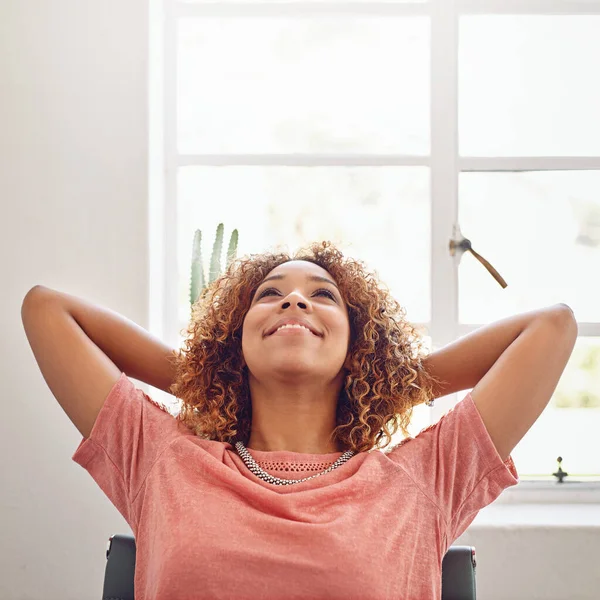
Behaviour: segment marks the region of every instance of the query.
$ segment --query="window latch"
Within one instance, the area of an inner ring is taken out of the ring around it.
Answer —
[[[503,288],[507,288],[507,283],[493,266],[488,261],[475,251],[472,247],[471,241],[463,236],[460,230],[460,226],[456,223],[453,227],[453,237],[449,243],[449,247],[450,255],[453,256],[458,253],[459,262],[462,255],[465,251],[471,252],[473,255],[488,271],[501,286]]]

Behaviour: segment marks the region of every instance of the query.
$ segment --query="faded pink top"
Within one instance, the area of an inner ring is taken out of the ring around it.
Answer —
[[[201,439],[148,396],[123,373],[107,397],[88,439],[83,438],[71,459],[85,468],[129,524],[136,540],[135,600],[240,599],[380,600],[387,599],[441,599],[441,562],[449,546],[471,525],[479,510],[493,502],[504,490],[520,481],[512,457],[502,461],[469,393],[434,424],[387,452],[379,450],[361,453],[329,473],[298,484],[277,486],[259,479],[246,466],[231,444]],[[282,451],[268,452],[249,449],[258,464],[269,473],[285,479],[299,479],[323,471],[343,453],[319,455]]]

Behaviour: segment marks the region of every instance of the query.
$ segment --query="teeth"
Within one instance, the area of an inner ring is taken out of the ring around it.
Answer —
[[[278,331],[285,328],[300,328],[305,329],[310,332],[310,329],[301,325],[295,324],[288,324],[278,328],[276,331]]]

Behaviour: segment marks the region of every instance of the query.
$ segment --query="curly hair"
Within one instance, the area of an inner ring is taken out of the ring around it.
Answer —
[[[328,240],[299,249],[293,256],[283,252],[254,254],[233,260],[223,274],[203,290],[195,304],[182,349],[174,351],[175,379],[169,391],[181,401],[181,409],[176,418],[201,438],[233,444],[240,440],[247,445],[250,436],[252,411],[247,371],[242,365],[242,326],[256,289],[272,269],[290,260],[303,260],[317,264],[333,276],[347,305],[351,334],[349,354],[351,368],[347,372],[336,409],[336,426],[329,438],[333,443],[358,453],[386,447],[399,427],[410,440],[408,431],[413,407],[433,400],[435,386],[440,382],[423,367],[422,361],[426,354],[421,336],[405,318],[405,311],[361,261],[347,258]]]

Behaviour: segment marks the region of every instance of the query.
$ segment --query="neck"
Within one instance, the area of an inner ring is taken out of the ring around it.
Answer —
[[[269,452],[283,451],[308,454],[327,454],[345,451],[337,442],[330,438],[336,426],[336,414],[340,391],[340,381],[328,384],[320,383],[313,377],[310,383],[305,381],[301,384],[291,385],[289,381],[284,385],[279,381],[270,379],[266,387],[263,382],[250,377],[250,386],[252,409],[251,431],[246,448]]]

